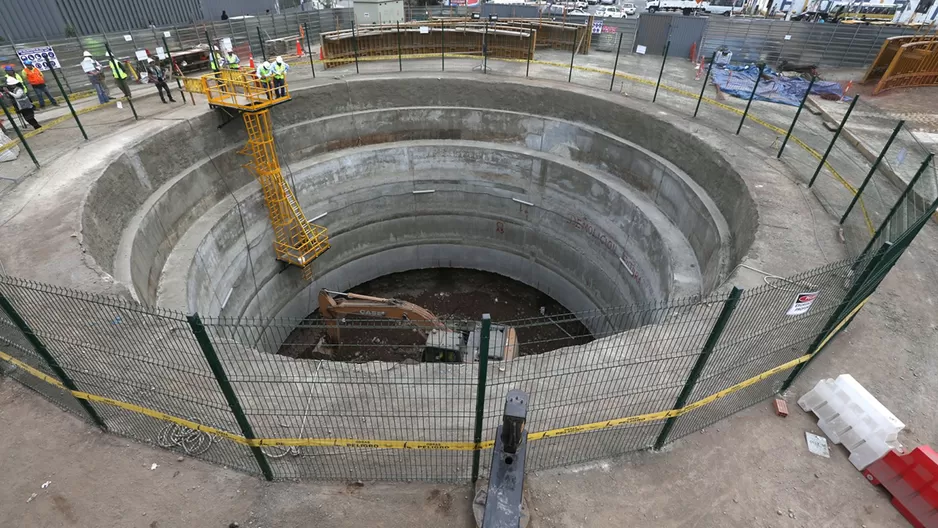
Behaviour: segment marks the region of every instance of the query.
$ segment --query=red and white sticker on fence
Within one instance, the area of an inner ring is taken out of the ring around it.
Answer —
[[[800,315],[808,312],[819,294],[819,292],[806,292],[797,294],[796,298],[792,305],[787,312],[787,315],[791,316]]]

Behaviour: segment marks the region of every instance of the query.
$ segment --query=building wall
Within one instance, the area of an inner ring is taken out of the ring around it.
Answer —
[[[16,42],[42,40],[44,35],[50,38],[60,36],[64,34],[66,24],[60,13],[55,0],[3,0],[0,12],[0,43],[5,44]]]

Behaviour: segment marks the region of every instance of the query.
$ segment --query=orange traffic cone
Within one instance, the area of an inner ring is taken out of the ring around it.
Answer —
[[[322,47],[321,49],[320,47],[319,60],[324,60],[324,55]]]
[[[297,40],[296,45],[297,56],[302,58],[303,54],[303,50],[301,45],[300,40]]]
[[[253,55],[249,55],[249,66],[253,71],[255,68],[255,63],[253,57]]]

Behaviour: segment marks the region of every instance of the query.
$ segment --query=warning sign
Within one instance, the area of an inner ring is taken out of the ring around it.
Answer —
[[[789,310],[787,311],[787,315],[791,316],[800,315],[808,312],[819,294],[819,292],[806,292],[797,294],[796,298]]]

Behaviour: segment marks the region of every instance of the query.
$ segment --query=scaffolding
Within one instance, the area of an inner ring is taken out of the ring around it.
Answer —
[[[275,87],[273,82],[262,82],[250,71],[231,69],[201,76],[201,88],[211,106],[234,109],[242,113],[248,136],[247,144],[239,153],[250,156],[250,161],[243,166],[255,174],[261,186],[274,234],[274,248],[277,259],[301,268],[305,279],[311,280],[313,272],[311,262],[330,247],[326,228],[307,221],[293,190],[283,176],[277,155],[270,114],[270,107],[291,100],[285,80],[281,88]]]

